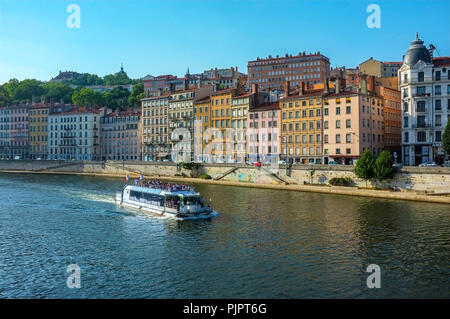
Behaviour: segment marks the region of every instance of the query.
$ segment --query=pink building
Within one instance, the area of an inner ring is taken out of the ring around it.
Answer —
[[[20,104],[18,105],[13,105],[4,107],[0,109],[0,120],[1,124],[0,129],[0,158],[7,159],[12,159],[16,158],[25,159],[29,158],[28,147],[28,111],[32,104]]]
[[[100,142],[101,146],[101,156],[102,160],[141,160],[141,113],[139,112],[128,111],[119,113],[112,112],[102,117],[100,121],[101,123],[101,138]]]
[[[259,160],[263,161],[267,155],[275,156],[277,161],[278,161],[280,149],[279,143],[280,137],[280,110],[278,101],[273,103],[269,103],[258,106],[249,110],[247,122],[248,123],[247,138],[247,152],[250,160],[253,161]]]

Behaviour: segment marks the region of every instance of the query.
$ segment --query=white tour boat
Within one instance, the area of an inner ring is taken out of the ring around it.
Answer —
[[[122,190],[116,194],[116,203],[125,206],[131,207],[163,216],[172,216],[181,219],[188,219],[209,218],[217,215],[210,204],[206,204],[201,196],[191,188],[185,185],[165,184],[158,181],[158,185],[151,184],[153,182],[142,183],[136,186],[130,185],[125,185]]]

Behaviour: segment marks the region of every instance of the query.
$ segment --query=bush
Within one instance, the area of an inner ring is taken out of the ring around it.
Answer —
[[[203,174],[199,176],[199,178],[204,179],[211,179],[213,178],[209,175],[207,174]]]
[[[392,177],[394,160],[392,154],[388,151],[384,150],[386,151],[382,151],[376,160],[375,165],[374,171],[375,177],[381,181],[381,180]]]
[[[329,184],[335,186],[350,186],[353,184],[353,180],[349,177],[337,177],[330,179]]]
[[[201,164],[192,162],[188,163],[184,162],[182,164],[182,168],[186,169],[187,170],[197,169],[201,166],[199,165]]]

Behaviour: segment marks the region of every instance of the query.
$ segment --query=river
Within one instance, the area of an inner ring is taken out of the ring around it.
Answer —
[[[413,298],[432,297],[449,298],[450,230],[450,205],[388,200],[314,193],[199,184],[194,186],[207,200],[211,199],[219,215],[211,220],[185,221],[149,216],[142,212],[118,206],[114,203],[114,195],[125,183],[121,179],[57,175],[0,174],[0,298]],[[368,289],[366,267],[375,263],[381,267],[381,288]],[[68,264],[77,264],[81,270],[81,289],[67,288],[66,281],[69,275],[66,271]]]

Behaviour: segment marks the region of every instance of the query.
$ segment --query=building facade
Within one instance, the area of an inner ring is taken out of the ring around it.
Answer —
[[[248,111],[248,119],[249,127],[247,137],[247,151],[250,161],[257,161],[277,163],[279,159],[280,145],[280,119],[281,121],[279,101],[256,106]]]
[[[48,136],[47,132],[48,126],[48,119],[49,111],[51,106],[48,104],[37,104],[32,106],[29,110],[29,155],[30,159],[47,159],[48,151]]]
[[[324,164],[334,161],[340,164],[354,164],[364,150],[369,149],[377,157],[384,148],[384,98],[377,94],[374,85],[374,77],[368,77],[373,80],[367,81],[366,76],[361,76],[360,81],[359,88],[341,88],[338,80],[335,84],[335,91],[324,96],[323,115],[323,144]]]
[[[79,108],[74,108],[67,111],[57,112],[50,111],[48,118],[48,159],[55,160],[101,160],[100,141],[100,118],[103,110]]]
[[[301,83],[298,91],[291,94],[289,87],[289,83],[285,83],[286,94],[280,101],[281,123],[281,158],[291,163],[314,164],[322,164],[322,135],[323,101],[324,89],[314,90],[306,90],[304,83]]]
[[[100,146],[101,160],[120,160],[124,161],[128,160],[132,160],[136,161],[141,160],[141,113],[130,111],[120,113],[112,112],[101,117],[100,122],[101,127]]]
[[[418,165],[430,161],[440,164],[444,161],[444,153],[442,147],[442,135],[447,124],[450,112],[450,71],[450,57],[432,58],[432,51],[427,49],[417,35],[415,40],[411,44],[403,59],[403,64],[399,71],[402,106],[402,126],[403,130],[402,147],[403,164],[408,165]]]
[[[1,121],[2,119],[0,130],[1,141],[0,148],[0,158],[7,159],[29,159],[29,141],[28,137],[29,129],[29,109],[31,108],[31,104],[27,103],[28,104],[23,104],[7,106],[0,109]]]
[[[303,82],[310,87],[317,83],[323,83],[330,75],[330,63],[328,58],[319,52],[307,54],[304,52],[296,56],[286,54],[283,58],[278,56],[274,57],[270,56],[263,59],[257,58],[256,60],[248,62],[248,79],[249,87],[254,84],[258,84],[260,90],[279,89],[283,90],[284,84],[287,80],[293,88]]]
[[[169,94],[163,94],[161,88],[158,94],[152,97],[143,99],[142,102],[142,108],[141,112],[142,116],[142,157],[143,161],[157,161],[169,158],[170,148],[171,143],[169,137]]]

